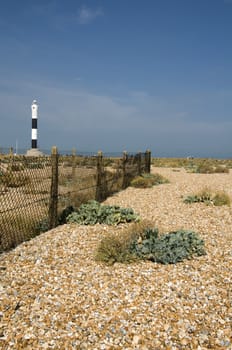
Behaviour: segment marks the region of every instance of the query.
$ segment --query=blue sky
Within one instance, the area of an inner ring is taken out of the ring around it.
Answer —
[[[30,106],[34,98],[39,102],[38,141],[39,149],[49,149],[56,144],[60,150],[69,150],[74,147],[80,151],[96,151],[111,152],[151,150],[154,157],[184,157],[190,155],[197,157],[232,157],[232,0],[65,0],[0,0],[0,147],[14,146],[17,139],[19,148],[30,148],[31,128],[31,113]]]

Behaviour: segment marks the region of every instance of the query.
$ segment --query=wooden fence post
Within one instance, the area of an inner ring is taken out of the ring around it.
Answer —
[[[102,176],[103,172],[103,156],[102,151],[98,151],[97,160],[97,171],[96,188],[96,200],[100,202],[103,198],[104,197],[103,190]]]
[[[49,228],[51,229],[57,226],[57,222],[58,196],[58,159],[59,157],[57,147],[53,146],[55,147],[52,147],[51,156],[51,168],[52,172],[51,179],[50,202],[49,207]]]
[[[145,155],[145,164],[146,162],[145,169],[146,173],[150,173],[151,171],[151,152],[150,150],[146,150]]]
[[[123,154],[122,164],[123,176],[122,187],[124,190],[127,186],[127,182],[128,183],[127,179],[126,164],[128,159],[128,155],[126,151],[124,151]]]
[[[141,167],[142,155],[140,151],[137,155],[137,159],[138,173],[139,177],[140,176],[142,172],[141,168],[142,169]]]
[[[76,180],[75,179],[76,165],[76,150],[74,147],[72,150],[72,181]]]

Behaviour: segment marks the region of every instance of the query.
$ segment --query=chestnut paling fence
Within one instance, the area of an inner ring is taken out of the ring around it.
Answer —
[[[132,154],[123,153],[122,157],[116,158],[104,157],[100,151],[96,156],[84,156],[78,155],[74,152],[70,155],[63,156],[59,154],[56,147],[53,147],[50,156],[31,157],[11,154],[7,155],[0,155],[0,253],[16,246],[20,243],[31,238],[39,233],[55,227],[64,222],[64,211],[70,207],[77,208],[83,203],[89,200],[94,199],[102,201],[110,195],[125,188],[129,185],[132,178],[143,173],[149,173],[151,164],[151,152]]]

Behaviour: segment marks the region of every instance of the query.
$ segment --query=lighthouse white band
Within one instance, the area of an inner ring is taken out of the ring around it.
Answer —
[[[32,140],[37,140],[37,129],[32,129],[31,136]]]

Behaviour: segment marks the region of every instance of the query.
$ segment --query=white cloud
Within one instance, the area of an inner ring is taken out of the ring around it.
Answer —
[[[67,5],[66,8],[67,11],[62,11],[62,6],[55,0],[47,0],[45,3],[31,4],[22,8],[21,11],[25,17],[31,16],[40,17],[47,23],[47,25],[51,26],[58,30],[65,30],[65,29],[75,25],[78,23],[81,24],[87,24],[95,20],[96,18],[104,15],[103,11],[99,8],[94,9],[83,5],[79,10],[77,6],[74,7]],[[0,24],[1,27],[1,21]]]
[[[103,11],[100,9],[95,10],[88,8],[84,6],[79,10],[78,17],[78,22],[81,24],[86,24],[91,22],[92,21],[96,18],[103,15]]]

